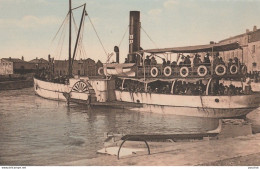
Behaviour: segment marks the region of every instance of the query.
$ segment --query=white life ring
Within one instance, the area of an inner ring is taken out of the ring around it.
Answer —
[[[217,65],[215,69],[215,71],[218,76],[222,76],[226,74],[226,67],[225,66],[220,64],[221,65]],[[222,68],[223,70],[223,72],[219,72],[219,70],[217,69]]]
[[[153,67],[150,72],[152,77],[157,77],[158,75],[158,68],[157,67]],[[154,71],[155,71],[155,72],[154,73]]]
[[[168,77],[172,74],[172,70],[170,66],[166,66],[164,69],[164,74],[167,78]],[[167,74],[167,72],[168,72],[168,73]]]
[[[238,66],[236,65],[231,65],[230,69],[230,73],[233,75],[238,73]],[[232,70],[235,68],[235,71]]]
[[[99,68],[98,69],[98,73],[100,76],[104,75],[104,69],[105,68],[101,67]]]
[[[189,75],[189,71],[188,67],[182,67],[180,70],[180,75],[183,77],[187,77]],[[184,70],[187,72],[183,73],[183,71]]]
[[[208,71],[206,66],[202,65],[200,65],[197,70],[198,75],[201,77],[203,77],[207,75]],[[203,69],[203,72],[201,72],[201,69]]]
[[[247,73],[247,69],[246,65],[243,65],[241,69],[241,73],[244,75],[248,74]]]

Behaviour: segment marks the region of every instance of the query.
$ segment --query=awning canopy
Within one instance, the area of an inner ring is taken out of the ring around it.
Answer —
[[[227,51],[236,49],[240,48],[240,47],[239,43],[235,42],[237,43],[220,43],[216,44],[200,45],[196,46],[178,47],[169,48],[157,49],[153,49],[143,50],[139,52],[145,53],[143,52],[155,54],[162,53],[170,52],[175,53],[193,53],[206,52],[210,52],[215,51],[213,52]]]

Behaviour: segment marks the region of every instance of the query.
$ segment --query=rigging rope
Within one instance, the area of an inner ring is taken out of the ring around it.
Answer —
[[[60,30],[63,25],[64,25],[65,21],[67,21],[69,14],[69,12],[68,12],[65,18],[62,23],[57,32],[52,40],[52,43],[54,41]]]
[[[159,47],[157,45],[151,38],[143,28],[142,26],[141,28],[147,36],[151,41],[152,42],[154,43],[155,47],[159,49]]]
[[[160,49],[158,46],[152,39],[144,29],[142,26],[141,28],[150,40],[155,46],[157,49]],[[166,56],[163,52],[163,54],[166,59]]]
[[[56,49],[57,53],[55,52],[58,57],[58,59],[60,59],[61,53],[63,46],[66,33],[67,29],[66,30],[66,25],[68,21],[69,17],[68,19],[68,14],[66,18],[65,19],[65,23],[64,21],[63,26],[60,38],[59,37],[58,45]],[[61,48],[60,50],[59,52],[59,48]]]
[[[95,32],[97,37],[98,37],[100,44],[101,44],[104,51],[107,57],[108,55],[108,54],[99,36],[98,35],[98,34],[95,28],[93,23],[90,18],[88,14],[86,12],[86,14],[88,17],[93,28]]]
[[[65,31],[63,34],[62,40],[61,47],[59,55],[58,59],[59,58],[60,59],[63,48],[64,41],[67,30],[66,28]]]
[[[128,25],[124,34],[118,46],[119,48],[121,46],[123,39],[124,39],[127,32],[129,28],[129,25]]]

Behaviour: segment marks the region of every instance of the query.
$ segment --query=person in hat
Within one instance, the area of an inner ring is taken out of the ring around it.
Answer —
[[[187,55],[184,60],[184,65],[188,67],[191,67],[191,62],[190,57],[191,56]]]

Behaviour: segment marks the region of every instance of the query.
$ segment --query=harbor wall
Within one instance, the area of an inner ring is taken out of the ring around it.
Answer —
[[[33,79],[29,79],[25,80],[21,80],[13,81],[8,81],[0,82],[0,90],[15,90],[25,88],[33,87]]]
[[[26,74],[22,74],[24,75],[19,74],[5,75],[0,75],[0,90],[13,90],[20,89],[24,88],[33,87],[33,78],[34,74],[33,73],[30,73]]]

